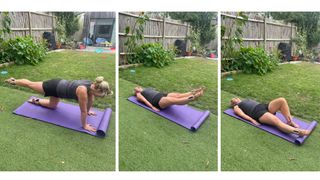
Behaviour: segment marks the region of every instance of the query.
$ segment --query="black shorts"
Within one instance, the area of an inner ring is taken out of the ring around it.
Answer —
[[[43,85],[43,88],[45,95],[44,94],[45,97],[50,96],[56,97],[58,98],[57,92],[57,88],[58,84],[61,80],[62,79],[51,79],[53,80],[44,81],[42,87]]]
[[[159,109],[162,109],[159,104],[160,101],[162,97],[166,97],[168,95],[163,93],[159,93],[156,95],[155,96],[152,101],[151,104],[155,107]]]
[[[268,106],[270,105],[268,104],[258,104],[254,109],[252,114],[252,118],[258,121],[260,120],[258,119],[266,113],[269,112]]]

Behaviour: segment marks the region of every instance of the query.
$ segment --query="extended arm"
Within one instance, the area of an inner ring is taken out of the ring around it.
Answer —
[[[91,108],[93,104],[94,100],[94,95],[89,95],[87,105],[87,114],[90,115],[96,115],[96,113],[94,111],[90,111]]]
[[[249,116],[244,113],[239,107],[240,106],[235,106],[234,109],[235,113],[239,116],[247,120],[256,125],[260,125],[260,123],[259,123],[255,120]]]
[[[146,99],[145,98],[142,94],[141,96],[141,93],[137,93],[137,96],[136,94],[138,101],[139,101],[144,103],[151,108],[156,111],[161,111],[155,107]]]
[[[81,113],[81,123],[83,128],[89,131],[91,131],[95,132],[97,130],[91,126],[91,125],[87,123],[87,115],[88,111],[87,107],[88,99],[87,91],[86,87],[80,86],[78,86],[76,94],[77,92],[78,100],[79,104]]]

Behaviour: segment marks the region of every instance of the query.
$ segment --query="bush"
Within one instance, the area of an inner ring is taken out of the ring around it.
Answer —
[[[175,55],[173,51],[164,49],[159,43],[146,43],[137,48],[136,53],[136,58],[138,63],[142,63],[146,66],[151,66],[160,68],[165,66],[168,65],[173,62]]]
[[[263,75],[271,71],[278,65],[279,59],[274,55],[268,55],[262,48],[242,47],[241,47],[239,51],[238,50],[235,63],[235,67],[239,70],[241,70],[246,73],[254,73],[256,74]]]
[[[3,52],[0,51],[0,57],[4,62],[13,61],[17,64],[21,65],[22,64],[28,64],[35,65],[39,63],[45,57],[47,50],[46,45],[43,43],[35,43],[31,37],[16,37],[18,38],[8,40],[8,41],[2,43]]]

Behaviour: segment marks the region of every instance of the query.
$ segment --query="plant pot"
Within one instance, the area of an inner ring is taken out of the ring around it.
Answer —
[[[192,54],[192,52],[188,52],[187,50],[186,54],[187,56],[191,56]]]
[[[299,56],[292,56],[292,61],[297,61],[299,58]]]

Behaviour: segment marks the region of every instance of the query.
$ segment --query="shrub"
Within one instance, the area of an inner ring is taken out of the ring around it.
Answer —
[[[274,55],[269,55],[261,48],[245,47],[241,47],[237,54],[235,61],[235,67],[240,70],[241,70],[246,73],[253,73],[261,75],[266,74],[266,73],[271,71],[278,65],[279,59]]]
[[[136,58],[138,63],[142,63],[146,66],[151,66],[160,68],[165,66],[168,65],[173,62],[175,55],[173,51],[164,49],[162,45],[158,43],[146,43],[137,48],[136,53]]]
[[[14,39],[10,39],[9,41],[3,43],[4,52],[2,58],[6,61],[13,61],[17,64],[28,64],[35,65],[39,63],[45,57],[47,50],[47,49],[44,43],[35,43],[31,37],[18,37]]]

